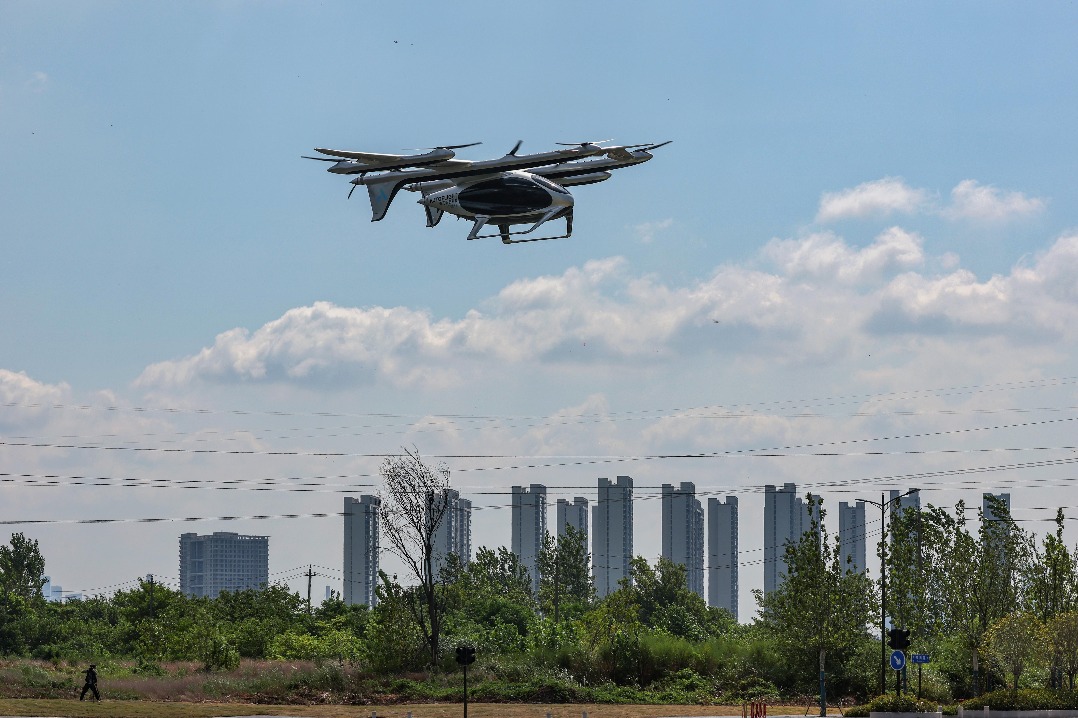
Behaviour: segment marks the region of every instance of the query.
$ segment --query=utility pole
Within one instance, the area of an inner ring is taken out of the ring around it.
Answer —
[[[310,565],[307,573],[308,582],[307,589],[307,606],[309,616],[312,612],[312,599],[311,595],[312,587],[312,579],[314,574],[313,569],[313,565]]]
[[[881,502],[880,506],[881,512],[881,688],[880,695],[886,695],[886,689],[887,653],[884,638],[886,631],[886,600],[887,596],[886,567],[886,543],[887,539],[886,528],[886,509],[887,505],[884,501],[885,496],[881,492]]]
[[[149,587],[149,610],[151,619],[155,617],[154,602],[154,577],[152,573],[147,575],[146,577]]]
[[[887,501],[885,495],[881,493],[881,501],[877,502],[867,499],[859,499],[864,502],[880,508],[881,512],[881,531],[880,546],[881,568],[881,659],[880,682],[880,695],[886,694],[886,675],[888,666],[886,632],[887,598],[886,563],[887,556],[886,549],[887,530],[886,519],[886,510],[893,504],[919,490],[915,488],[907,491]]]
[[[559,625],[559,609],[560,587],[560,577],[559,573],[560,563],[560,545],[555,543],[554,578],[554,616],[555,626]]]

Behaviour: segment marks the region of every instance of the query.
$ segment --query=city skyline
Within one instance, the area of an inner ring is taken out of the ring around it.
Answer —
[[[707,512],[696,498],[696,487],[690,482],[681,482],[678,487],[663,483],[661,496],[662,550],[660,556],[686,567],[686,587],[707,601],[707,605],[727,609],[737,621],[740,615],[739,552],[739,503],[737,495],[707,498]],[[547,503],[548,486],[533,484],[527,487],[513,486],[509,549],[516,555],[531,578],[532,592],[539,591],[538,556],[544,537],[560,538],[567,520],[577,521],[589,502],[585,497],[574,497],[572,502],[560,498],[553,507]],[[823,497],[810,493],[798,498],[795,484],[786,484],[779,488],[769,484],[764,487],[765,502],[762,520],[765,548],[781,531],[806,533],[814,521],[821,521],[819,504],[809,510],[807,501],[820,501]],[[865,501],[840,502],[837,513],[839,548],[844,566],[855,572],[867,572],[868,525]],[[364,516],[379,499],[365,496],[358,500],[345,498],[345,603],[357,602],[348,599],[349,554],[348,529],[351,520]],[[623,476],[613,483],[601,477],[597,481],[596,493],[607,493],[605,511],[618,504],[632,487],[632,478]],[[889,509],[895,513],[908,509],[921,510],[919,489],[889,491]],[[780,587],[785,566],[778,546],[766,552],[764,563],[773,562],[772,574],[776,583],[764,592]],[[982,512],[987,520],[994,520],[989,498],[995,496],[1010,511],[1010,495],[982,492]],[[591,561],[593,580],[607,582],[602,565]],[[788,512],[804,511],[804,517],[798,522],[791,512],[786,528],[775,523]],[[450,497],[459,506],[467,506],[470,514],[471,503],[452,490]],[[553,508],[556,518],[553,531],[548,531],[547,515]],[[590,528],[586,523],[573,526],[586,537]],[[470,548],[459,555],[466,564],[471,558]],[[458,529],[437,532],[439,536],[449,535]],[[361,525],[369,532],[371,525],[369,518]]]
[[[739,538],[738,495],[727,495],[725,501],[709,496],[706,512],[701,508],[699,520],[708,519],[699,526],[701,538],[706,544],[707,558],[700,573],[707,576],[707,581],[697,589],[690,584],[691,574],[687,572],[687,587],[706,599],[707,605],[725,608],[738,620],[741,614],[740,603],[752,597],[752,586],[742,593],[738,578],[740,565],[757,563],[739,555],[737,548]],[[369,540],[372,534],[380,545],[377,509],[381,500],[378,496],[360,496],[359,498],[345,497],[344,524],[345,529],[344,558],[340,573],[341,599],[348,603],[367,603],[375,600],[374,583],[365,583],[362,577],[372,570],[376,577],[378,562],[385,548],[372,546]],[[470,543],[462,543],[470,534],[470,516],[472,502],[454,489],[448,493],[451,509],[446,513],[445,530],[437,531],[437,544],[441,546],[448,536],[455,535],[460,556],[465,563],[474,555]],[[850,544],[842,540],[844,530],[853,532],[852,569],[857,570],[857,551],[864,551],[866,543],[865,529],[873,520],[865,518],[863,501],[854,506],[842,501],[837,512],[823,522],[838,527],[841,546],[845,555]],[[533,483],[528,488],[515,487],[513,494],[524,499],[520,504],[533,514],[533,526],[540,521],[546,526],[545,517],[553,510],[558,515],[559,506],[545,502],[549,487]],[[806,513],[801,525],[806,531],[813,518],[807,510],[806,498],[821,499],[818,494],[807,493],[805,498],[795,497],[796,485],[785,484],[781,488],[765,485],[764,495],[773,495],[780,504],[792,510],[800,509]],[[661,503],[680,500],[691,514],[691,500],[695,500],[695,486],[683,481],[677,488],[669,484],[662,484]],[[267,537],[239,535],[231,532],[216,532],[205,536],[189,533],[181,536],[181,543],[195,539],[198,543],[240,539],[264,543]],[[618,483],[601,478],[597,479],[596,494],[614,489],[616,494],[608,508],[622,502],[626,488],[632,489],[631,477],[620,476]],[[900,490],[889,491],[889,498],[898,499],[891,507],[921,509],[919,491],[914,489],[904,496]],[[43,592],[47,600],[68,600],[81,597],[82,593],[64,591],[50,580]],[[989,496],[996,496],[1010,510],[1010,495],[980,492],[983,513],[988,520],[993,520],[989,502]],[[256,577],[243,583],[238,588],[254,588],[274,582]],[[320,565],[319,569],[329,568],[333,573],[314,571],[312,575],[332,578],[338,570]],[[257,558],[269,567],[268,548],[262,548]],[[358,587],[350,598],[348,590],[349,575],[358,577],[350,580]],[[766,502],[758,526],[766,526],[768,510]],[[661,508],[661,519],[665,525],[673,513]],[[585,497],[573,497],[578,509],[589,502]],[[514,528],[511,524],[509,541],[498,545],[511,549]],[[782,566],[781,559],[776,559],[778,581],[781,585]],[[158,582],[183,590],[182,585],[170,582],[167,578]],[[629,504],[642,501],[650,503],[646,498],[636,497],[627,499]],[[349,570],[351,556],[360,556],[351,560],[361,565]],[[556,521],[553,530],[547,533],[555,538],[559,527]],[[245,551],[243,561],[250,564],[251,555]],[[212,590],[219,591],[224,585],[217,581]],[[218,557],[230,553],[226,548],[217,552]],[[731,562],[726,558],[732,552],[738,558]],[[337,590],[328,584],[325,588],[328,599],[330,590]],[[533,590],[537,590],[538,576],[533,578]],[[598,567],[592,562],[593,573],[598,573]],[[233,574],[237,571],[230,565],[226,568]],[[664,555],[650,556],[652,562]],[[537,532],[535,536],[541,540],[543,534]],[[521,555],[522,565],[529,565]],[[769,511],[785,510],[780,506]],[[672,556],[664,556],[682,564]],[[352,552],[348,538],[351,534]]]

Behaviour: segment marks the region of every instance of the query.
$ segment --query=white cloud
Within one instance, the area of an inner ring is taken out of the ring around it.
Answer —
[[[51,385],[34,380],[21,371],[17,373],[6,369],[0,369],[0,428],[18,427],[25,428],[44,422],[48,416],[52,405],[61,402],[70,390],[66,384]]]
[[[816,219],[817,222],[828,222],[842,219],[878,216],[886,216],[896,213],[913,213],[922,209],[931,200],[927,190],[911,188],[900,178],[887,177],[882,179],[864,183],[853,188],[822,195]]]
[[[982,282],[966,269],[957,269],[943,276],[925,276],[909,273],[896,277],[880,294],[880,309],[871,322],[878,328],[888,328],[908,332],[987,332],[1010,337],[1020,341],[1034,334],[1073,341],[1078,321],[1078,234],[1060,238],[1030,266],[1017,266],[1007,275],[996,275]]]
[[[533,373],[595,368],[644,367],[678,358],[718,354],[742,361],[765,355],[772,366],[786,362],[839,362],[865,342],[895,341],[894,352],[920,337],[937,337],[940,333],[990,335],[1019,344],[1032,338],[1078,338],[1078,235],[1061,238],[1031,264],[983,281],[959,266],[929,274],[924,266],[951,267],[956,257],[926,258],[920,236],[892,227],[864,248],[853,248],[836,235],[826,233],[768,243],[759,257],[774,268],[770,271],[735,265],[721,266],[707,279],[673,287],[649,275],[634,275],[621,257],[592,261],[559,274],[518,280],[457,320],[405,307],[348,308],[322,302],[292,310],[252,332],[240,327],[219,334],[213,345],[187,358],[150,365],[136,383],[141,388],[183,386],[193,382],[294,385],[325,389],[381,383],[403,388],[442,390],[487,380],[492,372],[508,366]]]
[[[34,71],[26,82],[27,87],[33,92],[38,93],[42,93],[47,89],[49,82],[49,77],[45,72],[39,71]]]
[[[1020,192],[1004,192],[990,185],[982,185],[971,178],[960,182],[951,192],[951,205],[942,211],[945,217],[956,219],[967,219],[984,222],[998,222],[1039,213],[1045,209],[1046,202],[1041,199],[1028,197]]]
[[[919,236],[893,226],[877,237],[875,242],[867,247],[858,249],[849,246],[839,237],[831,233],[817,233],[802,239],[773,240],[764,247],[763,254],[775,264],[784,276],[835,280],[847,283],[878,280],[885,273],[912,269],[924,264],[923,240]]]
[[[658,221],[641,223],[633,226],[633,230],[641,242],[645,244],[650,244],[657,237],[674,225],[674,221],[671,217]]]

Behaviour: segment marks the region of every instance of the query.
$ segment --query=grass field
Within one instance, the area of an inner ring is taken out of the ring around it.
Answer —
[[[406,718],[410,712],[413,718],[461,718],[463,710],[461,703],[436,703],[384,706],[347,706],[329,705],[307,706],[282,706],[227,703],[197,703],[138,701],[105,701],[98,703],[59,699],[0,699],[0,716],[45,716],[61,718],[210,718],[222,716],[267,715],[354,718],[369,718],[373,712],[380,718]],[[692,716],[741,715],[741,706],[565,704],[481,704],[470,703],[469,718],[545,718],[549,711],[551,718],[581,718],[586,710],[588,718],[658,718],[664,716]],[[769,715],[803,715],[805,706],[769,706]]]

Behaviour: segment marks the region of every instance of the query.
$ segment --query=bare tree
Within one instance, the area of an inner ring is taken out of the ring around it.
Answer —
[[[406,593],[409,608],[425,640],[432,666],[438,663],[441,623],[444,607],[435,572],[436,534],[451,505],[449,498],[449,469],[443,464],[432,468],[424,463],[417,449],[413,447],[401,455],[387,458],[379,470],[385,482],[386,496],[381,505],[381,523],[391,551],[399,557],[417,580],[418,585]]]

